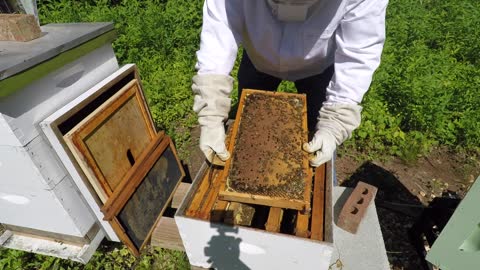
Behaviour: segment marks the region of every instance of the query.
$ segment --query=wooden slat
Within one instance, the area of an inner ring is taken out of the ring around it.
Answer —
[[[222,182],[224,182],[224,170],[219,170],[218,172],[212,180],[211,179],[212,183],[205,200],[202,206],[197,213],[197,217],[201,218],[202,219],[209,219],[210,217],[211,211],[217,199],[218,195],[218,193],[222,185]]]
[[[221,200],[235,201],[245,203],[254,204],[258,204],[275,207],[295,209],[305,211],[305,212],[310,210],[311,187],[311,181],[306,181],[303,199],[296,199],[263,195],[255,195],[238,191],[221,189],[219,195]],[[228,145],[228,149],[233,156],[234,152],[236,139],[239,133],[239,128],[245,104],[246,97],[251,94],[259,94],[269,96],[286,96],[291,97],[291,94],[276,92],[270,92],[247,89],[244,89],[239,104],[237,113],[232,132],[232,138]],[[306,98],[302,95],[298,95],[298,97],[303,103],[304,110],[302,110],[302,127],[304,130],[302,137],[306,143],[307,139],[307,135]],[[232,166],[233,157],[227,161],[225,167],[225,173],[228,183],[228,178],[229,172]],[[302,162],[302,167],[306,173],[309,169],[308,156],[306,153]],[[270,179],[275,179],[275,170],[269,178]],[[284,170],[286,166],[279,166],[279,169]]]
[[[184,245],[180,236],[179,231],[174,219],[169,217],[162,217],[158,223],[153,231],[151,241],[151,245],[154,246],[169,249],[177,250],[181,251],[185,251]]]
[[[218,191],[224,189],[225,183],[225,176],[224,171],[225,167],[215,166],[211,166],[206,170],[205,174],[201,180],[199,187],[186,211],[186,216],[201,218],[207,220],[209,219],[215,205],[215,220],[223,219],[223,215],[218,214],[226,209],[226,203],[218,202]],[[228,145],[231,139],[232,129],[230,125],[227,131],[225,143]]]
[[[295,235],[300,237],[307,238],[310,236],[309,225],[310,215],[308,214],[303,214],[299,211],[297,215],[295,231]]]
[[[221,169],[222,174],[219,176],[218,183],[216,182],[216,186],[218,184],[218,189],[215,190],[215,194],[214,201],[208,201],[208,206],[203,209],[209,211],[208,219],[213,222],[219,222],[223,220],[225,215],[225,211],[230,203],[228,202],[219,200],[218,192],[225,189],[226,181],[226,174],[224,173],[225,167]],[[226,134],[225,144],[228,146],[232,139],[232,135],[233,125],[227,123],[228,126]]]
[[[305,206],[305,202],[302,200],[291,200],[283,198],[267,196],[233,192],[223,191],[219,191],[219,199],[227,201],[233,201],[252,204],[262,205],[280,208],[296,209],[297,210],[306,211]]]
[[[191,184],[189,183],[185,183],[181,182],[177,188],[174,194],[172,199],[171,206],[172,208],[177,209],[179,208],[181,203],[189,190],[191,186]]]
[[[325,194],[324,217],[324,241],[326,242],[333,243],[333,207],[332,192],[333,186],[332,188],[333,183],[332,178],[332,163],[328,161],[325,165],[326,170],[325,177]]]
[[[4,246],[3,245],[8,239],[14,235],[14,233],[13,232],[9,230],[6,230],[1,233],[3,234],[0,234],[0,246]]]
[[[198,267],[192,265],[190,269],[193,270],[210,270],[208,268],[204,268]]]
[[[309,238],[311,233],[310,232],[309,227],[311,216],[311,212],[309,211],[304,212],[300,211],[298,211],[296,221],[295,231],[295,235],[301,237],[305,238]],[[311,168],[308,171],[309,178],[313,183],[313,175],[312,177],[313,172]],[[309,190],[311,191],[311,187]]]
[[[225,212],[228,207],[230,203],[231,202],[225,201],[220,199],[217,192],[217,194],[216,199],[212,208],[210,212],[210,221],[215,222],[219,222],[223,220],[225,216],[226,212]],[[225,178],[224,176],[219,183],[219,191],[224,190],[226,185]],[[228,134],[232,134],[231,132]]]
[[[325,196],[325,185],[326,177],[325,179],[326,168],[325,163],[315,169],[314,186],[313,202],[312,209],[311,232],[311,239],[323,241],[324,237],[324,218]]]
[[[38,239],[44,239],[50,241],[54,241],[61,242],[67,244],[79,246],[83,246],[90,243],[90,241],[87,237],[83,237],[68,235],[58,233],[43,231],[35,229],[10,225],[4,225],[5,229],[11,232],[16,235],[21,235],[30,237],[34,237]],[[95,227],[96,224],[92,225]],[[0,245],[1,247],[1,242]]]
[[[186,215],[191,217],[195,217],[200,209],[205,199],[206,195],[211,187],[211,181],[214,181],[210,178],[213,178],[215,173],[215,167],[212,167],[208,168],[199,185],[197,190],[186,211]]]
[[[270,232],[279,232],[280,230],[281,221],[283,216],[283,209],[275,207],[271,207],[269,213],[268,219],[266,224],[265,225],[266,230]]]
[[[299,214],[305,214],[310,212],[311,210],[312,193],[312,189],[314,184],[312,180],[313,174],[313,172],[310,166],[308,157],[302,161],[305,163],[302,165],[306,166],[307,180],[306,178],[305,193],[304,198],[308,198],[308,203],[303,211],[304,212]],[[304,130],[308,130],[306,111],[307,107],[306,105],[304,106],[305,110],[305,116],[302,123],[304,127]],[[306,136],[308,140],[308,132]],[[302,147],[303,149],[303,145],[302,143]]]

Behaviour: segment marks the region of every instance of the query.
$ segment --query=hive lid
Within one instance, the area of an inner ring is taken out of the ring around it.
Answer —
[[[41,26],[42,34],[40,38],[27,42],[0,41],[0,81],[38,64],[55,56],[114,29],[113,23],[109,22],[103,22],[101,23],[79,23],[57,24],[49,24]]]
[[[7,96],[24,87],[36,80],[70,63],[109,42],[112,42],[116,36],[114,29],[113,23],[75,23],[71,24],[49,24],[41,27],[42,36],[28,42],[0,41],[0,98]]]

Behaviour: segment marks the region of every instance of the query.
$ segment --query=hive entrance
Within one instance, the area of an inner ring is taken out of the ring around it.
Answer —
[[[302,144],[307,141],[306,108],[305,95],[279,93],[251,90],[245,90],[242,95],[239,106],[239,112],[236,119],[233,132],[233,138],[229,148],[233,155],[231,160],[227,164],[228,174],[226,182],[226,190],[221,192],[221,197],[230,200],[295,209],[305,209],[309,208],[311,185],[311,177],[308,165],[308,154],[302,150]]]

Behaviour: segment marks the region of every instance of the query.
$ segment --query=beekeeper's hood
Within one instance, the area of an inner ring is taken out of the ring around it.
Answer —
[[[307,17],[308,9],[315,4],[319,0],[266,0],[272,9],[272,13],[276,16],[278,20],[283,21],[299,22],[304,21]]]

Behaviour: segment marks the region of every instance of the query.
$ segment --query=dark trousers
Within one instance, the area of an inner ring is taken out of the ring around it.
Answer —
[[[333,65],[320,74],[294,81],[298,93],[306,94],[307,99],[308,130],[314,131],[319,111],[326,98],[326,89],[334,73],[334,68]],[[282,79],[275,77],[259,71],[255,68],[245,51],[244,50],[238,73],[238,97],[240,98],[243,89],[253,89],[271,91],[276,91]]]

